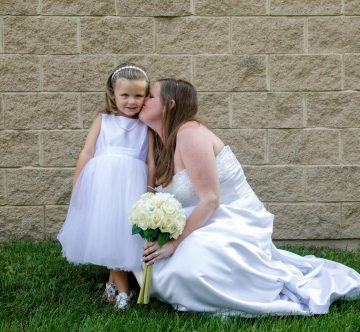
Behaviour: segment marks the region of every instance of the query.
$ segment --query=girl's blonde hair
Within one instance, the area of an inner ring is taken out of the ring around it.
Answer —
[[[163,121],[163,142],[158,135],[155,135],[155,158],[157,183],[166,186],[170,183],[174,174],[174,154],[176,146],[176,141],[177,133],[181,125],[189,121],[195,121],[200,122],[196,117],[198,106],[197,93],[192,84],[184,80],[166,79],[157,80],[160,84],[160,97],[166,111],[165,110]],[[175,106],[171,109],[171,101],[175,100]]]
[[[150,82],[145,70],[141,67],[131,63],[125,63],[116,67],[111,73],[107,80],[106,86],[105,101],[105,108],[104,113],[111,114],[117,114],[118,112],[115,101],[114,92],[114,88],[118,80],[122,78],[129,80],[139,80],[144,79],[146,82],[146,88],[145,95],[147,96],[149,92],[150,86]]]

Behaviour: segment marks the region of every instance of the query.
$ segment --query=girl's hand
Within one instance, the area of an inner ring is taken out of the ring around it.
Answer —
[[[144,247],[143,260],[147,265],[153,264],[156,260],[162,259],[171,256],[174,252],[176,248],[173,240],[169,241],[160,248],[159,244],[156,242],[147,242]]]

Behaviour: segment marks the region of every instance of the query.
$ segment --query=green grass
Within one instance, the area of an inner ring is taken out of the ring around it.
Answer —
[[[307,317],[272,317],[250,318],[231,317],[223,318],[207,314],[181,313],[174,311],[170,306],[154,300],[147,306],[134,305],[124,312],[117,312],[109,305],[102,301],[101,296],[107,276],[107,270],[101,267],[91,266],[76,266],[68,264],[61,254],[59,243],[53,241],[39,242],[23,241],[7,242],[0,245],[0,331],[164,331],[293,331],[321,331],[354,332],[360,331],[360,299],[353,301],[341,301],[333,304],[329,314]],[[287,249],[302,255],[311,254],[341,262],[360,271],[360,249],[355,253],[339,250],[287,247]]]

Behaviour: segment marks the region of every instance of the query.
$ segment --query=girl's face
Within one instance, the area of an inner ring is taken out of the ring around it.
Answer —
[[[143,105],[145,100],[146,88],[146,80],[129,80],[124,78],[120,78],[115,84],[114,93],[115,102],[118,110],[118,114],[127,117],[131,118],[136,116],[140,111]]]
[[[155,121],[163,118],[163,114],[165,110],[165,108],[160,97],[161,85],[159,82],[155,82],[152,86],[150,90],[149,96],[145,99],[145,102],[142,110],[139,116],[140,120],[144,122],[145,124],[149,125]]]

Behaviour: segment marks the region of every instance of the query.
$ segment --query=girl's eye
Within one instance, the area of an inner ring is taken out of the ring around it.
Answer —
[[[128,97],[128,94],[122,94],[119,96]]]

